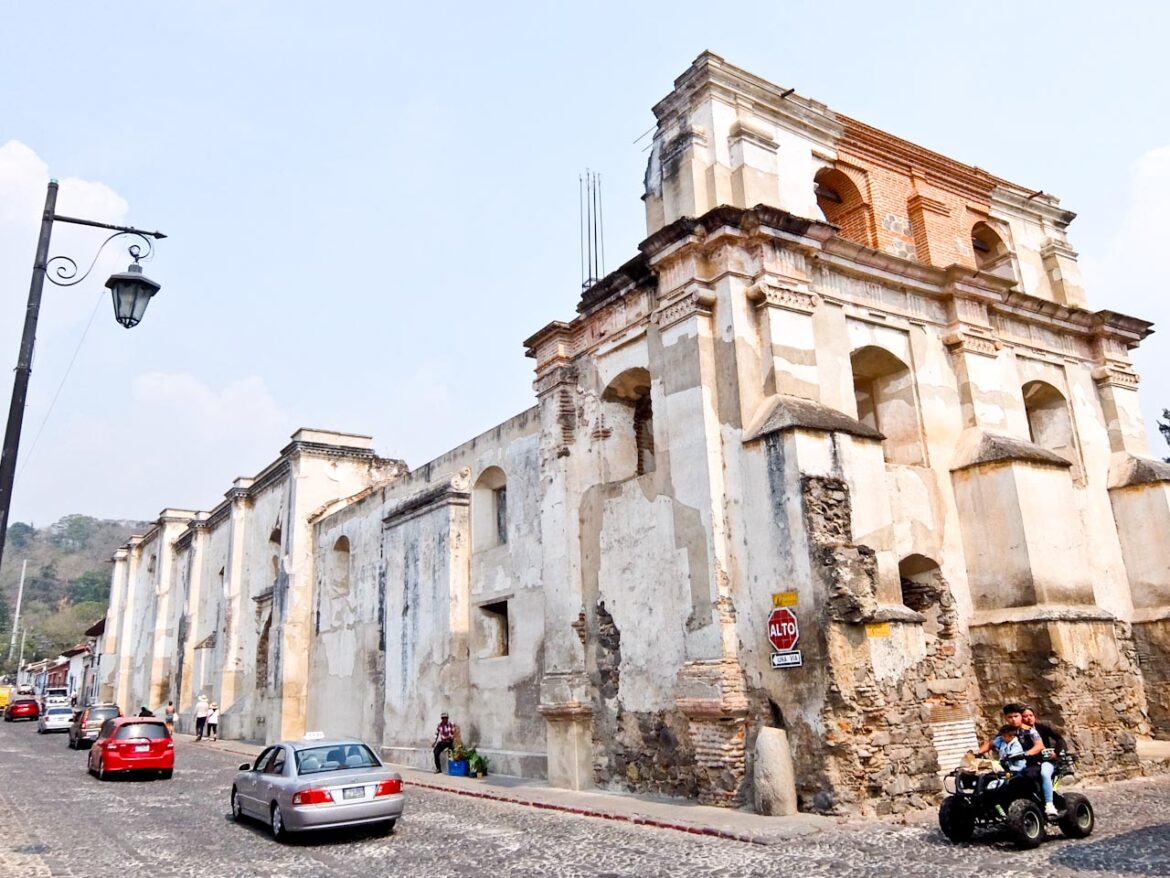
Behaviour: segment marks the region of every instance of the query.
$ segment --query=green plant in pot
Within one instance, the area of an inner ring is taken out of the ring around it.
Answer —
[[[489,758],[477,752],[474,752],[469,758],[469,769],[472,776],[481,778],[487,775],[488,772]]]

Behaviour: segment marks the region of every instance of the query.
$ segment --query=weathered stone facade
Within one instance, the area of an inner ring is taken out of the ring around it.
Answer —
[[[1090,311],[1065,230],[1073,217],[1051,198],[883,133],[704,53],[661,103],[646,179],[647,237],[628,263],[584,291],[572,320],[548,324],[524,343],[535,364],[536,406],[416,470],[376,458],[362,437],[300,436],[264,474],[238,482],[212,513],[166,511],[155,529],[118,552],[107,629],[108,691],[122,700],[178,698],[184,711],[202,689],[225,705],[224,734],[263,740],[311,729],[366,736],[394,760],[425,766],[437,713],[445,707],[500,771],[548,777],[553,784],[681,795],[712,803],[840,813],[890,813],[924,805],[940,792],[939,771],[996,722],[1004,699],[1029,699],[1046,720],[1066,727],[1088,774],[1110,778],[1136,772],[1135,739],[1170,734],[1170,541],[1149,538],[1170,528],[1170,467],[1148,456],[1129,351],[1151,332],[1148,323],[1107,310]],[[781,607],[795,620],[797,655],[769,643],[769,618]]]

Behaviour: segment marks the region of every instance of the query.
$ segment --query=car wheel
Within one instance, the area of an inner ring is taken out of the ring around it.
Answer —
[[[376,825],[375,832],[378,836],[382,836],[384,837],[393,834],[396,823],[396,819],[391,819],[382,822]]]
[[[164,780],[172,779],[173,775],[173,769],[163,769],[159,771],[159,777]]]
[[[108,779],[108,777],[104,767],[104,758],[99,757],[97,772],[97,776],[100,781],[104,781]]]
[[[1010,804],[1007,814],[1007,827],[1017,846],[1022,849],[1029,849],[1037,847],[1044,838],[1046,819],[1043,812],[1036,803],[1028,799],[1017,799]]]
[[[288,831],[284,823],[282,813],[278,804],[273,803],[271,807],[270,824],[273,839],[279,842],[284,842],[288,840]]]
[[[77,749],[75,745],[74,739],[70,736],[67,740],[67,745],[69,749],[73,750]]]
[[[243,818],[242,806],[236,789],[233,786],[230,798],[231,816],[234,821],[241,822]]]
[[[1095,825],[1095,818],[1093,809],[1087,798],[1082,795],[1070,792],[1063,795],[1066,814],[1057,822],[1064,836],[1072,838],[1084,838],[1091,834]]]
[[[973,837],[975,825],[975,816],[973,810],[968,803],[953,796],[949,796],[941,804],[938,815],[938,823],[943,834],[952,842],[969,842]]]

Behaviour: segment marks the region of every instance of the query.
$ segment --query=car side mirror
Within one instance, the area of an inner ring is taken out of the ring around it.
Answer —
[[[239,765],[238,770],[241,771],[249,771],[253,769],[251,763],[245,762]]]

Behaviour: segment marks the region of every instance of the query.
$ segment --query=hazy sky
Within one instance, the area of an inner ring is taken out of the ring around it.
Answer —
[[[46,288],[12,519],[45,524],[65,513],[149,519],[166,506],[210,509],[237,475],[250,475],[273,459],[298,425],[373,434],[378,452],[418,465],[533,404],[532,370],[520,342],[552,319],[571,319],[579,292],[577,177],[586,166],[602,173],[609,269],[631,257],[644,234],[641,186],[653,106],[702,49],[857,118],[1028,187],[1052,192],[1080,216],[1069,232],[1084,267],[1091,308],[1129,312],[1168,327],[1136,352],[1148,421],[1170,401],[1170,308],[1167,304],[1170,177],[1170,78],[1164,70],[1170,3],[768,3],[396,4],[377,2],[7,2],[0,11],[0,362],[5,412],[46,181],[61,178],[60,212],[167,232],[146,272],[164,286],[137,330],[115,325],[103,279],[129,261],[120,248],[80,288]],[[103,236],[57,225],[54,248],[87,263]]]

